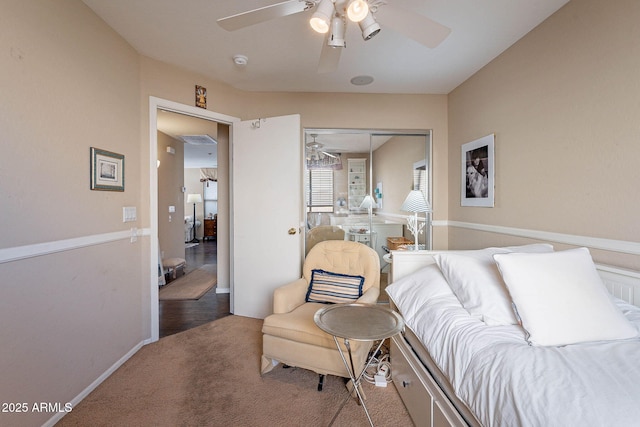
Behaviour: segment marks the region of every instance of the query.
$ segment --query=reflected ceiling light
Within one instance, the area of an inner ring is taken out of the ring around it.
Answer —
[[[311,26],[316,32],[321,33],[328,33],[331,19],[335,12],[334,3],[330,0],[321,0],[315,11],[312,16],[309,22]]]
[[[381,28],[379,24],[378,24],[370,11],[368,11],[366,17],[358,23],[362,33],[362,36],[365,41],[369,40],[373,37],[380,32]]]
[[[331,20],[331,31],[330,36],[328,41],[328,45],[335,48],[343,47],[344,49],[346,46],[345,35],[345,31],[346,23],[342,17],[336,16]]]
[[[350,3],[347,9],[347,14],[350,20],[354,22],[359,22],[363,20],[368,15],[369,9],[367,2],[364,0],[354,0],[350,2]]]

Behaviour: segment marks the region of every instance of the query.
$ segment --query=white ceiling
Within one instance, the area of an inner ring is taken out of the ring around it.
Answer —
[[[387,28],[365,43],[357,26],[352,23],[347,26],[347,46],[342,53],[338,69],[333,73],[317,74],[317,66],[324,38],[309,27],[310,10],[231,32],[222,29],[215,21],[220,18],[273,4],[279,0],[82,0],[141,54],[197,72],[240,89],[250,91],[346,92],[447,94],[565,4],[568,0],[387,0],[386,3],[430,18],[450,28],[452,33],[438,46],[430,49]],[[351,77],[370,74],[376,81],[367,86],[355,86],[350,83]],[[248,56],[248,64],[242,69],[233,63],[232,57],[238,53]],[[384,14],[384,4],[377,13]]]
[[[312,12],[302,12],[231,32],[222,29],[217,23],[217,19],[277,3],[281,0],[82,0],[99,16],[143,55],[188,69],[245,91],[397,93],[447,94],[569,1],[567,0],[384,0],[388,4],[428,17],[450,28],[452,33],[438,46],[430,49],[383,26],[380,33],[367,42],[362,39],[357,24],[348,24],[346,37],[347,47],[343,50],[337,71],[321,74],[316,71],[324,38],[311,29],[308,22]],[[186,134],[212,134],[201,128],[202,120],[167,113],[159,115],[159,129],[175,137]],[[217,151],[210,147],[185,144],[185,167],[217,167]],[[366,86],[354,86],[349,82],[354,76],[371,75],[375,82]],[[235,66],[232,57],[237,54],[247,55],[249,63],[244,67]],[[327,134],[317,139],[328,147],[340,143]],[[377,12],[381,18],[385,7],[384,3]]]

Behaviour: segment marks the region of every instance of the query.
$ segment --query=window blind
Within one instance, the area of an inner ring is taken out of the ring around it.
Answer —
[[[306,183],[306,188],[307,210],[310,212],[333,212],[333,170],[329,169],[314,169],[312,170],[307,170]]]

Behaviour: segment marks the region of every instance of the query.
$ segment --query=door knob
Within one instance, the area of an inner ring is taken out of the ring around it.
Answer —
[[[295,235],[297,231],[296,229],[292,227],[292,228],[289,229],[288,232],[289,235]]]

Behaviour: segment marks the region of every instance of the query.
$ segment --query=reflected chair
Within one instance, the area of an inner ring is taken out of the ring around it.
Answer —
[[[331,240],[344,240],[345,233],[344,230],[336,226],[326,225],[321,225],[316,227],[315,227],[308,231],[305,242],[305,255],[318,243],[322,241]]]
[[[273,314],[265,318],[262,329],[263,337],[262,374],[269,372],[279,363],[311,370],[319,374],[318,390],[322,389],[324,376],[329,374],[345,378],[350,378],[332,336],[319,329],[314,321],[314,314],[327,304],[305,301],[312,276],[312,270],[317,269],[345,275],[359,275],[364,277],[362,295],[356,302],[361,303],[376,304],[380,291],[380,268],[378,254],[368,246],[356,242],[341,240],[326,240],[318,243],[311,249],[304,262],[302,278],[278,288],[274,291]],[[365,365],[371,343],[365,342],[351,341],[354,366],[362,369]]]

